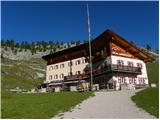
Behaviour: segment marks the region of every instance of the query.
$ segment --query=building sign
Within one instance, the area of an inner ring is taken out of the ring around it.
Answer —
[[[123,49],[113,43],[111,45],[112,50],[111,48],[112,52],[111,50],[112,54],[117,55],[123,56],[126,57],[131,57],[129,58],[134,57],[132,55],[127,52]]]

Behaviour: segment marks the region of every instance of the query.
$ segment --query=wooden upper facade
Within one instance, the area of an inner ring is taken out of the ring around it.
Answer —
[[[110,30],[107,30],[93,40],[91,41],[92,51],[93,62],[98,60],[98,59],[106,57],[112,55],[120,56],[130,58],[137,59],[141,60],[145,62],[148,62],[153,60],[153,58],[149,56],[138,48],[134,46],[130,43],[115,33]],[[57,63],[74,59],[82,57],[84,57],[88,58],[89,54],[89,52],[88,43],[84,43],[86,44],[83,44],[70,48],[47,55],[42,57],[43,59],[47,61],[47,65],[49,65]]]

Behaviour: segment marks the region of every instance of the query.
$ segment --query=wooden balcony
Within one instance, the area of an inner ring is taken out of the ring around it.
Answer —
[[[98,68],[94,68],[92,72],[93,72],[93,75],[96,75],[106,73],[112,72],[113,73],[124,73],[128,74],[126,73],[131,74],[138,74],[136,75],[141,74],[142,74],[141,68],[137,67],[123,66],[121,66],[114,64],[110,65],[107,65],[103,67],[99,68],[98,66]],[[86,73],[89,75],[90,73],[90,71]]]

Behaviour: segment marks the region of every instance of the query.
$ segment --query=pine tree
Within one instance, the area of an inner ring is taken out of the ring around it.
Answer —
[[[146,48],[147,50],[151,50],[150,44],[149,46],[147,43]]]
[[[76,45],[80,45],[81,41],[80,43],[80,40],[77,40],[76,43]]]
[[[75,42],[73,39],[71,42],[72,45],[76,43]]]
[[[12,49],[12,46],[14,50],[14,40],[12,38],[10,41],[10,46]]]
[[[61,43],[62,47],[64,43],[63,42],[62,40]]]
[[[88,41],[86,40],[84,40],[83,43],[88,43]]]
[[[71,47],[68,41],[67,46],[69,49]]]
[[[158,48],[157,50],[156,48],[156,52],[159,52]]]
[[[22,50],[23,49],[25,48],[24,41],[22,41],[20,46]]]
[[[16,49],[17,48],[21,47],[20,46],[18,42],[15,44]]]
[[[53,47],[53,42],[50,40],[48,43],[48,44],[50,47],[51,50]]]
[[[5,46],[5,42],[2,38],[1,42],[1,46]]]
[[[26,50],[31,48],[29,43],[26,41],[24,42],[24,46],[25,52]]]

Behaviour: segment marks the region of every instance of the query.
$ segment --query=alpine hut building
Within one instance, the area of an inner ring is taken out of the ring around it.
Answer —
[[[127,41],[115,33],[110,30],[107,30],[93,40],[92,39],[91,44],[92,52],[91,50],[92,60],[92,65],[93,83],[92,87],[96,85],[98,90],[103,88],[119,90],[122,89],[135,89],[135,87],[147,87],[149,83],[147,75],[146,65],[145,63],[153,60],[152,58],[138,48]],[[84,43],[77,46],[66,49],[53,53],[46,55],[42,57],[47,63],[46,72],[46,81],[43,83],[48,85],[47,86],[48,91],[58,91],[65,90],[76,91],[79,89],[79,85],[83,85],[85,82],[85,88],[87,89],[91,87],[90,82],[91,84],[90,73],[89,56],[89,52],[88,43]]]

